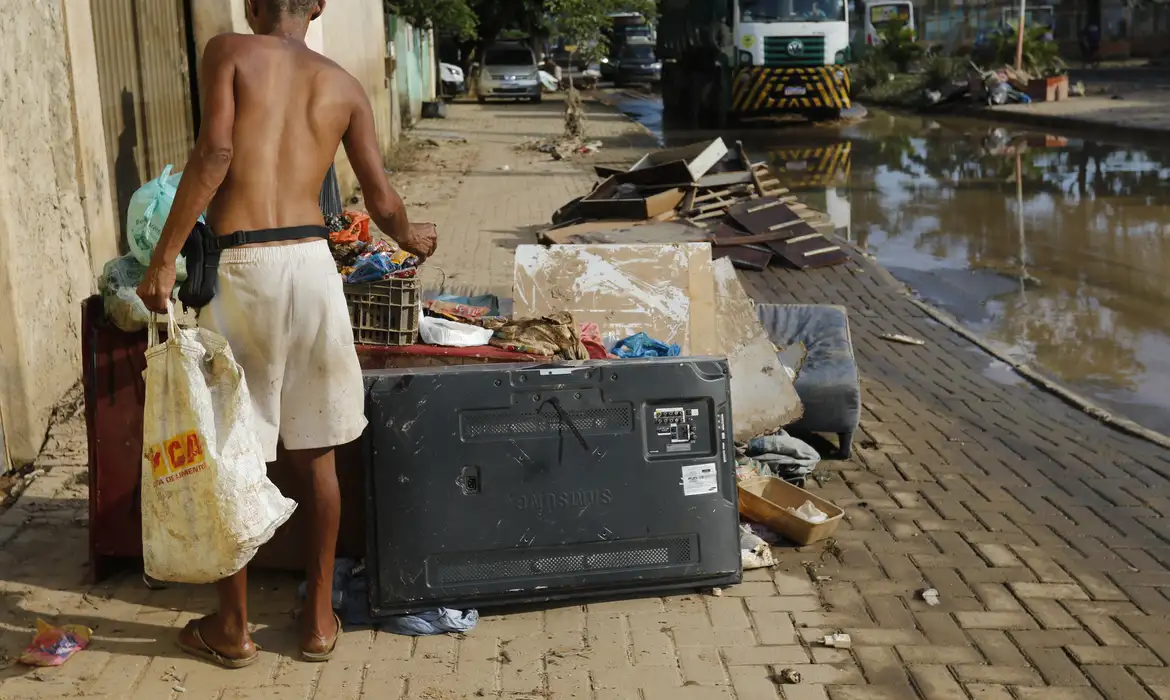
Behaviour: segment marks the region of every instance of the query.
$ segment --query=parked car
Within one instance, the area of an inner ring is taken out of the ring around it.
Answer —
[[[481,104],[492,98],[527,99],[533,102],[541,102],[542,94],[537,57],[529,46],[519,43],[498,43],[491,46],[486,50],[477,74],[476,91],[477,99]]]
[[[455,65],[447,63],[440,63],[441,77],[441,93],[443,97],[452,98],[462,94],[466,89],[465,77],[462,69]]]
[[[622,49],[618,58],[614,81],[617,86],[633,83],[645,83],[656,84],[660,82],[662,65],[655,54],[655,48],[652,43],[627,43]]]

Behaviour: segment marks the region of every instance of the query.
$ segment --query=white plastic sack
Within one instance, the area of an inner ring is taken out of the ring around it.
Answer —
[[[423,317],[420,322],[419,331],[422,340],[425,344],[452,347],[477,347],[486,345],[493,335],[494,331],[469,324],[460,323],[446,319],[431,317]]]
[[[267,477],[263,450],[253,424],[253,413],[245,379],[224,338],[204,329],[179,329],[172,309],[168,310],[168,341],[159,345],[157,324],[149,323],[143,431],[142,506],[143,543],[146,574],[156,579],[189,583],[210,583],[239,572],[292,514],[297,504],[283,496]]]
[[[141,265],[148,266],[154,250],[160,239],[163,227],[168,218],[182,173],[172,174],[172,165],[167,165],[159,177],[141,186],[132,196],[127,209],[127,235],[130,252]],[[180,255],[176,261],[177,281],[181,282],[186,279],[185,259]]]

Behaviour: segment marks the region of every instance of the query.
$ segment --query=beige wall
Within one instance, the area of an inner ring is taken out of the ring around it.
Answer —
[[[306,39],[309,46],[334,60],[358,79],[366,89],[374,109],[377,131],[383,154],[388,155],[396,137],[385,70],[386,42],[382,0],[330,0],[322,17],[314,22]],[[210,38],[224,32],[249,33],[241,0],[198,0],[194,5],[193,18],[197,49],[201,56],[203,47]],[[344,200],[356,189],[357,182],[344,151],[340,149],[336,160],[338,180]]]
[[[15,462],[34,459],[43,440],[51,408],[80,376],[80,303],[95,289],[93,272],[109,249],[108,201],[99,202],[107,175],[100,162],[100,108],[82,103],[75,111],[72,86],[82,78],[96,84],[95,75],[85,75],[85,65],[93,66],[92,38],[73,25],[67,32],[66,5],[74,14],[69,23],[83,15],[74,1],[8,3],[5,13],[4,61],[0,61],[0,122],[0,241],[0,355],[0,405],[9,452]],[[91,242],[86,216],[103,232]],[[92,100],[92,90],[78,86],[80,93]],[[90,121],[97,116],[96,132]]]

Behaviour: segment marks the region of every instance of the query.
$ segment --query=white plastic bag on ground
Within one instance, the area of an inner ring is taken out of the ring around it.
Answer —
[[[168,312],[168,341],[159,344],[157,324],[149,323],[143,433],[142,506],[143,543],[146,574],[158,580],[192,583],[210,583],[239,572],[292,514],[297,504],[283,496],[267,477],[263,450],[253,424],[252,408],[245,379],[224,338],[204,329],[179,329],[172,308]]]
[[[160,238],[163,227],[168,217],[181,177],[181,173],[172,174],[172,165],[167,165],[159,177],[144,184],[131,196],[127,211],[127,236],[130,252],[142,266],[148,266],[154,250]],[[186,279],[185,259],[180,255],[176,261],[177,281],[181,282]]]
[[[494,331],[476,326],[434,317],[423,317],[420,322],[420,337],[424,343],[432,345],[452,347],[476,347],[486,345],[493,335]]]

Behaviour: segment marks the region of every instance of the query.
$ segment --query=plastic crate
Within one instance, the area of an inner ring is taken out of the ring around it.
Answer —
[[[362,284],[345,284],[344,291],[356,343],[364,345],[387,346],[403,346],[416,344],[418,340],[418,328],[421,297],[419,278],[392,278],[381,282]]]

